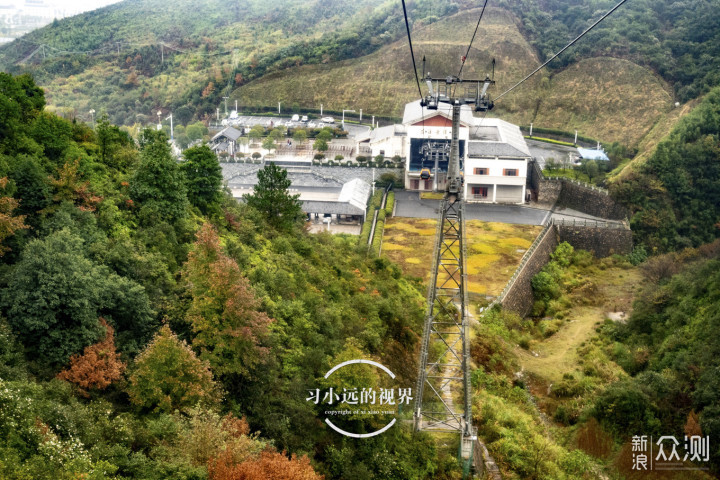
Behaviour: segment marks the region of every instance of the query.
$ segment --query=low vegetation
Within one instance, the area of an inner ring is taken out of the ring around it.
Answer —
[[[712,435],[716,424],[714,372],[718,369],[714,335],[709,334],[716,316],[707,308],[717,297],[716,274],[720,246],[717,241],[699,248],[652,258],[634,268],[628,259],[620,256],[599,260],[561,243],[547,267],[533,281],[537,299],[534,316],[524,320],[509,312],[492,309],[475,329],[470,353],[479,368],[473,372],[479,429],[489,449],[511,478],[587,478],[606,477],[642,478],[632,467],[632,435],[673,435],[681,440],[684,435]],[[666,478],[710,479],[708,472],[694,470],[679,472],[665,472]],[[688,468],[707,467],[717,470],[712,451],[710,462],[686,463]]]
[[[472,220],[466,222],[468,245],[467,271],[469,292],[474,295],[495,296],[499,294],[516,269],[523,255],[540,231],[542,227],[534,226],[493,223]],[[429,280],[437,221],[433,219],[418,219],[394,217],[386,221],[382,255],[398,264],[406,274],[418,277],[425,282]]]

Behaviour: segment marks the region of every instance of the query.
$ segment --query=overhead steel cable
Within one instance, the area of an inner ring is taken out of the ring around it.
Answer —
[[[419,81],[413,47],[411,37],[406,7],[405,0],[402,0],[403,11],[409,45],[412,60],[413,68],[414,73],[420,99],[422,102],[423,96]],[[425,136],[424,125],[425,120],[424,113],[424,106],[421,106],[421,113],[422,125],[423,137]],[[422,73],[425,75],[425,72]]]
[[[573,40],[540,66],[512,87],[496,97],[495,102],[496,102],[505,95],[523,83],[548,64],[581,38],[627,1],[628,0],[622,0]]]
[[[409,45],[415,77],[419,95],[422,100],[423,97],[422,92],[420,87],[419,78],[417,73],[417,69],[411,37],[409,25],[405,0],[402,0],[403,11]]]
[[[458,78],[461,78],[463,68],[468,57],[474,40],[476,36],[488,2],[488,0],[485,0],[485,2],[482,9],[474,32],[467,49],[466,54],[462,57],[462,61],[460,69],[458,74]]]

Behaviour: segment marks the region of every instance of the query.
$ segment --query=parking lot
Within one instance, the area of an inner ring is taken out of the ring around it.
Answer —
[[[323,122],[319,119],[311,119],[307,122],[293,121],[291,116],[286,117],[264,116],[239,116],[235,118],[223,120],[224,125],[213,125],[214,128],[219,130],[228,126],[232,126],[236,128],[245,127],[251,127],[255,125],[262,125],[268,127],[272,126],[275,127],[284,126],[288,128],[322,128],[326,126],[342,128],[341,120],[337,119],[333,123]],[[344,128],[348,133],[349,137],[355,137],[365,135],[371,131],[370,126],[346,123]]]

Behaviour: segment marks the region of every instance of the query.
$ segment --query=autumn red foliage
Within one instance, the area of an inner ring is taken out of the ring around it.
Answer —
[[[106,328],[106,335],[103,340],[90,346],[86,347],[82,355],[73,355],[70,359],[70,364],[69,368],[59,373],[56,378],[68,381],[78,386],[83,394],[87,395],[87,389],[93,389],[102,390],[120,378],[126,366],[119,358],[114,341],[114,329],[101,317],[99,322]]]
[[[289,459],[284,452],[280,453],[269,450],[265,450],[256,458],[239,463],[234,462],[232,453],[227,450],[209,461],[208,470],[210,480],[323,480],[324,476],[317,474],[311,465],[309,458],[305,456],[298,458],[293,454]]]
[[[196,335],[193,341],[193,346],[200,351],[200,357],[210,362],[214,372],[219,375],[233,374],[248,375],[254,366],[267,358],[268,348],[262,345],[268,334],[268,327],[272,320],[265,313],[258,310],[260,303],[253,291],[248,280],[242,274],[237,263],[223,252],[216,229],[209,224],[205,224],[197,234],[197,241],[189,255],[184,274],[192,299],[187,318],[192,325]]]

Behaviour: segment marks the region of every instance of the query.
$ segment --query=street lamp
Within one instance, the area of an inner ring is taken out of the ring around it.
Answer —
[[[165,118],[170,120],[170,126],[171,140],[174,140],[173,123],[173,116],[171,112],[170,115]]]
[[[95,129],[95,122],[94,118],[95,110],[93,109],[92,108],[89,112],[90,116],[91,114],[92,128]]]
[[[342,127],[344,130],[344,124],[345,112],[350,112],[354,113],[356,111],[354,110],[344,109],[342,112]]]
[[[161,120],[162,112],[159,110],[157,113],[158,119],[158,123],[156,129],[158,131],[162,129]]]
[[[224,100],[225,112],[226,117],[228,113],[227,108],[227,99],[230,97],[225,96],[221,98],[225,99]]]
[[[282,113],[281,112],[281,102],[278,102],[278,114]]]

